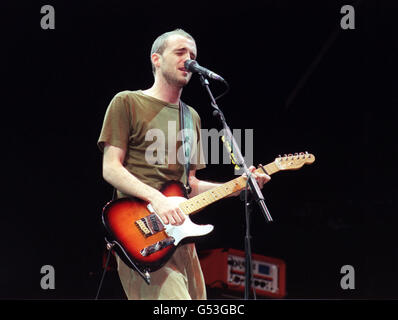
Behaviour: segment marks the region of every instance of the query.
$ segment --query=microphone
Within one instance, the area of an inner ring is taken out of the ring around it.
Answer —
[[[226,82],[222,77],[215,73],[199,65],[196,61],[187,59],[184,64],[185,69],[193,73],[195,73],[193,72],[199,73],[209,78],[220,81],[225,82]]]

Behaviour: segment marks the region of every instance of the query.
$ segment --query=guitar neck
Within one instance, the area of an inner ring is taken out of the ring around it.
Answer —
[[[248,178],[241,176],[221,185],[211,189],[196,196],[188,200],[183,202],[179,205],[182,211],[186,214],[191,214],[195,213],[199,211],[203,208],[238,191],[243,190],[246,186],[246,182]],[[270,175],[280,170],[279,169],[274,162],[264,166],[264,172],[262,168],[255,170],[256,173],[264,173]]]

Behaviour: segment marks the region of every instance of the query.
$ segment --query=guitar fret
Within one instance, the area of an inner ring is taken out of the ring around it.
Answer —
[[[202,208],[203,207],[215,202],[236,191],[241,189],[241,185],[237,179],[236,179],[217,187],[207,191],[188,200],[181,205],[183,210],[186,214],[190,214]]]
[[[237,178],[207,191],[188,200],[180,204],[180,208],[182,209],[185,214],[190,214],[194,213],[198,211],[202,208],[223,198],[231,194],[246,188],[247,181],[247,177],[241,176]],[[267,175],[271,175],[281,170],[279,162],[273,162],[268,164],[263,167]],[[264,173],[263,168],[258,168],[260,169],[255,170],[256,173]],[[315,159],[313,155],[307,156],[308,160],[311,158],[312,163]]]
[[[267,174],[270,175],[280,170],[278,168],[275,164],[276,163],[271,163],[266,165],[265,164],[264,169],[265,169]],[[261,171],[262,173],[262,170]]]

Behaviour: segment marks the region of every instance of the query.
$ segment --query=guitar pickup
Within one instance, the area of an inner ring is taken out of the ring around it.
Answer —
[[[141,255],[146,257],[170,245],[174,244],[175,240],[173,237],[169,237],[165,239],[155,243],[154,244],[147,247],[146,247],[140,251]]]
[[[165,228],[163,224],[155,213],[154,213],[147,216],[136,221],[135,222],[135,223],[146,238],[157,233],[164,230]]]

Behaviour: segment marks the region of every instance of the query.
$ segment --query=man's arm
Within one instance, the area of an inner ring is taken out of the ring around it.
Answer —
[[[190,170],[189,175],[189,183],[192,189],[191,193],[189,194],[189,198],[193,197],[201,193],[218,186],[222,184],[221,183],[217,183],[209,182],[197,179],[195,175],[196,174],[196,170]]]
[[[165,196],[159,191],[141,181],[133,175],[123,166],[126,150],[122,148],[116,147],[106,143],[104,148],[103,165],[103,176],[106,181],[123,193],[129,195],[137,197],[151,203],[152,206],[156,212],[162,219],[165,224],[170,223],[174,225],[181,225],[185,218],[183,213],[175,202]]]

